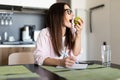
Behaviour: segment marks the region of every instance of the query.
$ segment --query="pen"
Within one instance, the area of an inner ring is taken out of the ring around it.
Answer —
[[[78,60],[77,62],[76,60],[75,64],[79,64]]]
[[[65,52],[63,52],[63,58],[69,57],[73,57],[72,56],[69,51],[69,54],[68,54]],[[79,64],[78,60],[77,62],[76,60],[75,64]]]
[[[68,57],[67,53],[64,52],[63,54],[63,58]]]
[[[75,61],[75,64],[79,64],[79,62],[77,61]],[[70,57],[73,57],[71,53],[69,53]]]

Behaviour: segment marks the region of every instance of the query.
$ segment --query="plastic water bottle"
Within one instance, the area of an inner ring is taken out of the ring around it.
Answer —
[[[105,42],[104,41],[101,47],[101,53],[102,61],[102,65],[105,67],[110,67],[111,65],[111,53],[110,46]]]

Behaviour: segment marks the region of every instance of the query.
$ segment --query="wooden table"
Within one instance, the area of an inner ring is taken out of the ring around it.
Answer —
[[[61,77],[58,75],[52,72],[45,69],[40,66],[33,64],[28,64],[24,65],[24,66],[33,72],[37,73],[40,77],[41,78],[18,78],[14,79],[16,78],[12,79],[6,79],[9,80],[68,80],[64,77]],[[111,67],[115,68],[120,69],[120,65],[112,64]],[[101,62],[99,61],[91,61],[94,62],[95,64],[98,63],[96,64],[101,64]],[[71,74],[71,76],[72,76],[72,75]]]
[[[4,79],[7,80],[66,80],[66,79],[57,75],[56,74],[49,71],[45,69],[44,69],[41,67],[37,65],[33,64],[25,64],[27,65],[23,65],[31,71],[38,74],[40,77],[39,78],[35,77],[37,78],[18,78],[8,79]],[[13,65],[12,64],[12,66],[13,66]],[[15,66],[16,66],[16,65],[15,64]]]

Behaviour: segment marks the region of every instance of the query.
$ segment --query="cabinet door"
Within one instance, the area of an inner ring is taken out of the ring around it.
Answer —
[[[52,4],[56,2],[56,0],[21,0],[21,4],[23,7],[27,7],[38,8],[43,8],[48,9]]]
[[[42,8],[45,9],[43,8],[47,9],[54,3],[57,1],[55,0],[0,0],[0,4],[9,5],[13,5],[26,7],[35,8]]]
[[[1,48],[2,52],[2,65],[7,65],[8,59],[8,57],[11,52],[12,48]]]
[[[0,0],[0,4],[7,5],[13,5],[20,6],[20,0]]]
[[[26,47],[22,49],[22,51],[27,52],[33,52],[35,48],[28,48]]]
[[[34,51],[34,47],[30,48],[29,47],[27,48],[22,47],[24,48],[0,48],[1,53],[2,53],[1,57],[2,57],[1,61],[1,65],[8,65],[8,58],[10,54],[18,52],[33,52]]]
[[[0,65],[2,65],[2,49],[0,47]]]

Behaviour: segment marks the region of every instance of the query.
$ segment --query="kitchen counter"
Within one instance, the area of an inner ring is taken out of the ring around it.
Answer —
[[[35,47],[35,44],[24,44],[20,45],[22,44],[18,45],[8,45],[0,44],[0,48],[4,48],[11,47]]]
[[[2,42],[2,44],[0,44],[0,48],[7,47],[5,48],[10,47],[35,47],[35,42],[27,42],[19,41],[16,41],[12,42]]]

